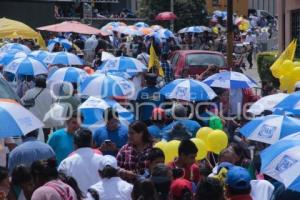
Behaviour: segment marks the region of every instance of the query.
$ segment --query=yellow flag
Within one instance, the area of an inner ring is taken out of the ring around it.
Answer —
[[[285,60],[289,60],[293,61],[296,49],[297,44],[297,40],[293,40],[288,46],[281,54],[273,64],[270,68],[271,71],[274,77],[279,78],[283,75],[282,74],[281,72],[285,69],[282,69],[282,65]]]
[[[164,76],[164,72],[160,64],[160,62],[158,56],[156,54],[153,44],[153,43],[152,41],[150,48],[150,53],[148,65],[148,71],[149,71],[154,67],[156,67],[159,71],[159,76],[165,77]]]

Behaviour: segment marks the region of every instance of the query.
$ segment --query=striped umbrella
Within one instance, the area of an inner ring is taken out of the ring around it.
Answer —
[[[80,94],[82,95],[89,96],[93,96],[102,98],[118,96],[125,96],[130,95],[134,93],[134,85],[129,81],[121,77],[112,75],[102,74],[98,74],[88,77],[81,83],[80,88]]]
[[[143,72],[147,70],[147,68],[143,63],[138,60],[134,58],[122,56],[121,57],[117,57],[112,59],[110,59],[103,63],[97,70],[97,71],[104,72],[127,72],[128,74],[135,73]]]
[[[6,44],[0,48],[0,52],[5,52],[9,50],[14,49],[21,51],[22,51],[27,54],[28,54],[32,51],[26,46],[18,43],[10,43]]]
[[[4,67],[4,71],[7,72],[9,72],[18,75],[28,75],[35,76],[41,74],[47,74],[48,72],[47,66],[42,62],[41,61],[31,57],[26,57],[24,58],[19,58],[14,60]]]
[[[187,27],[182,29],[177,32],[179,33],[201,33],[205,31],[202,27],[196,26],[190,26],[192,27]]]
[[[135,27],[140,28],[147,28],[150,26],[144,22],[138,22],[134,24]]]
[[[83,65],[82,60],[76,55],[71,53],[65,52],[58,52],[56,53],[52,53],[44,59],[44,62],[48,64],[57,65],[65,65],[69,66],[74,65]]]
[[[9,63],[15,59],[27,57],[27,54],[22,51],[20,51],[16,49],[12,49],[10,50],[9,50],[5,52],[1,52],[0,55],[0,64],[5,65],[9,64]]]
[[[73,45],[69,40],[62,38],[57,38],[49,40],[47,48],[51,53],[56,43],[59,43],[65,50],[69,50],[72,46]]]
[[[37,129],[41,128],[45,125],[42,122],[29,111],[19,104],[12,100],[6,99],[0,99],[0,137],[2,138],[25,135],[30,132]]]
[[[42,61],[50,54],[50,52],[42,50],[35,50],[37,51],[32,51],[29,55],[34,57]]]
[[[300,131],[300,121],[299,119],[283,115],[269,115],[267,116],[259,117],[252,120],[246,124],[240,129],[240,133],[242,134],[250,140],[258,141],[263,143],[272,144],[276,142],[280,139],[293,133],[298,132]]]
[[[58,69],[53,73],[49,76],[48,81],[51,82],[68,82],[75,83],[80,82],[85,79],[88,75],[84,70],[78,68],[72,67],[64,67]]]
[[[163,29],[163,27],[159,25],[151,25],[153,26],[149,27],[155,31],[159,31],[157,30]]]
[[[235,89],[250,88],[257,87],[256,83],[252,79],[241,73],[237,72],[228,71],[224,71],[224,72],[217,73],[209,77],[203,81],[205,83],[212,87],[224,88],[231,89]]]
[[[162,39],[167,39],[173,37],[174,37],[174,36],[173,32],[167,29],[161,29],[157,31],[157,33],[158,35],[155,34],[154,36],[157,36]]]
[[[207,85],[206,84],[196,80],[190,79],[177,79],[164,86],[160,91],[161,94],[165,95],[166,98],[171,99],[175,99],[189,101],[200,101],[209,100],[213,99],[216,95],[214,91]]]
[[[294,114],[300,114],[300,91],[298,91],[290,94],[276,105],[274,108],[274,110],[280,110],[293,113]]]

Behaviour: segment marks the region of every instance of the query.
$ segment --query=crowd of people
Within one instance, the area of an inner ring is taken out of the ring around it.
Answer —
[[[66,98],[60,98],[60,94],[56,95],[48,88],[45,76],[32,77],[26,76],[18,83],[16,91],[23,104],[34,97],[35,103],[29,110],[42,121],[54,102],[66,102],[71,104],[73,112],[69,112],[69,118],[59,127],[54,127],[46,121],[43,130],[35,130],[21,137],[21,141],[16,141],[12,138],[1,139],[0,160],[0,200],[30,200],[74,200],[78,199],[97,200],[116,200],[120,199],[145,200],[269,200],[300,199],[300,193],[286,189],[282,183],[260,172],[261,163],[259,153],[266,145],[248,141],[238,133],[239,128],[247,122],[246,109],[245,105],[258,99],[251,89],[233,90],[213,88],[217,96],[208,104],[196,106],[199,102],[190,102],[174,100],[168,100],[159,92],[161,87],[177,78],[168,59],[172,52],[181,48],[226,51],[224,35],[226,30],[221,23],[216,23],[217,33],[211,33],[206,31],[202,34],[182,34],[157,42],[155,38],[131,37],[113,31],[113,35],[84,37],[77,34],[68,35],[68,39],[80,49],[71,48],[67,50],[80,56],[88,68],[80,66],[91,73],[103,63],[102,58],[103,52],[113,50],[114,56],[128,56],[136,58],[147,66],[149,61],[149,48],[152,43],[159,57],[164,74],[164,78],[154,71],[140,74],[132,80],[135,84],[136,94],[133,99],[115,98],[120,104],[129,102],[135,107],[135,120],[128,125],[121,120],[118,112],[110,107],[103,112],[103,125],[94,129],[85,126],[83,114],[78,109],[79,105],[86,100],[78,95],[76,84],[72,84],[71,95]],[[202,127],[225,130],[229,139],[229,145],[218,154],[210,152],[203,160],[195,160],[199,149],[191,140]],[[270,37],[271,29],[265,30],[256,24],[247,32],[235,31],[235,38],[237,43],[247,42],[249,68],[252,67],[252,51],[261,45],[257,51],[266,50],[266,38]],[[165,141],[180,140],[177,152],[178,156],[168,163],[163,150],[154,145],[161,140]],[[205,72],[196,76],[199,81],[220,71],[217,66],[209,65]],[[64,46],[57,42],[51,52],[58,52],[64,50]],[[263,37],[258,45],[257,36]],[[250,145],[255,146],[255,151],[251,151]],[[161,107],[167,101],[169,106]],[[9,151],[7,163],[5,156]],[[275,91],[271,90],[264,95]],[[232,69],[239,71],[238,67]],[[3,75],[8,79],[7,74]]]

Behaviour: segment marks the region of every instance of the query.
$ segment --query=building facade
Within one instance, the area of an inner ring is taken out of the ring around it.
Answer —
[[[227,10],[227,0],[206,0],[206,6],[208,13],[213,13],[213,11],[217,10],[221,10],[223,11]],[[234,13],[235,13],[240,16],[247,16],[248,14],[248,0],[233,0],[233,9]]]
[[[274,16],[277,16],[277,12],[276,8],[277,10],[276,0],[248,0],[248,5],[249,9],[265,10],[267,11]]]
[[[278,40],[279,46],[279,50],[282,51],[293,39],[297,39],[297,48],[296,55],[299,59],[300,57],[300,1],[298,0],[277,0],[277,11],[278,15],[279,41]]]

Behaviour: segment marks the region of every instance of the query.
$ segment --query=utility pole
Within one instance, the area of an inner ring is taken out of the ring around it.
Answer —
[[[233,50],[233,0],[227,0],[227,65],[232,71],[233,63],[233,56],[232,58]]]
[[[174,12],[174,0],[170,0],[170,10],[173,14]],[[174,31],[174,20],[171,20],[170,27],[171,31]]]

